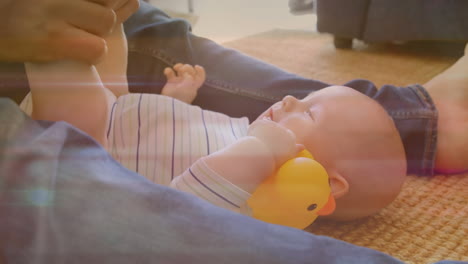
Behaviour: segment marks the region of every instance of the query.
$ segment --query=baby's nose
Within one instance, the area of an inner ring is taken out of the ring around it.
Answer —
[[[290,95],[288,95],[284,97],[282,101],[283,105],[283,109],[286,111],[289,111],[293,109],[293,108],[296,104],[298,100],[294,97]]]

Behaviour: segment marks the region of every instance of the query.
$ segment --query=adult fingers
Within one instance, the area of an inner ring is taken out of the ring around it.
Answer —
[[[117,1],[121,1],[119,0],[85,0],[86,2],[90,2],[95,3],[100,5],[109,7],[113,7]]]
[[[121,23],[125,21],[133,14],[139,9],[140,4],[138,0],[125,0],[125,3],[121,6],[116,9],[115,10],[117,17],[117,23]]]
[[[104,6],[109,7],[115,10],[126,4],[127,1],[130,1],[128,0],[86,0],[84,1],[91,2]],[[79,0],[82,1],[84,0]]]
[[[49,41],[50,46],[55,52],[51,56],[57,58],[46,58],[46,60],[59,59],[65,58],[73,60],[77,60],[89,63],[90,64],[96,64],[104,57],[107,52],[107,46],[105,40],[85,31],[75,28],[70,27],[62,31]]]
[[[55,17],[60,17],[64,21],[75,27],[82,29],[90,33],[100,36],[106,36],[113,28],[116,21],[116,15],[113,9],[108,7],[105,7],[95,3],[87,1],[64,1],[60,4],[57,4],[52,11]]]

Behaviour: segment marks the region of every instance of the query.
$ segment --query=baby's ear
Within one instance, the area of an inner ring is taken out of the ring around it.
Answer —
[[[339,198],[343,196],[349,192],[349,184],[347,180],[337,171],[335,170],[330,170],[332,171],[328,171],[329,179],[331,188],[331,192],[335,199]]]

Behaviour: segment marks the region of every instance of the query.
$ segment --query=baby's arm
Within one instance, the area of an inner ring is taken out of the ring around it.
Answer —
[[[290,131],[274,122],[267,120],[259,120],[250,125],[247,137],[242,138],[233,144],[205,158],[207,165],[224,178],[247,192],[251,193],[258,187],[261,182],[274,173],[277,168],[289,159],[295,156],[299,151],[298,147],[295,142],[295,135]]]
[[[277,168],[287,160],[295,156],[300,149],[295,143],[295,137],[293,133],[273,122],[264,120],[254,122],[249,129],[248,136],[243,138],[221,150],[199,160],[194,163],[188,170],[178,177],[173,180],[171,184],[172,187],[198,196],[214,204],[234,211],[238,211],[248,198],[251,193],[269,176],[273,174]]]

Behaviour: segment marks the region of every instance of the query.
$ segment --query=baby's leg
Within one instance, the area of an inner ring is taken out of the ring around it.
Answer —
[[[84,63],[71,61],[59,61],[61,62],[43,63],[26,63],[26,70],[31,90],[33,106],[32,118],[40,120],[59,121],[65,121],[82,130],[91,136],[105,147],[107,139],[106,133],[109,122],[110,111],[111,107],[115,100],[115,96],[106,88],[103,86],[95,67]]]
[[[468,43],[465,48],[465,55],[458,60],[455,64],[442,73],[438,75],[424,85],[432,97],[439,112],[438,131],[438,138],[436,158],[436,169],[440,172],[459,172],[468,170]]]
[[[197,65],[194,67],[190,65],[186,64],[177,64],[172,68],[167,68],[163,71],[167,78],[167,83],[163,88],[161,94],[175,98],[182,101],[190,104],[195,98],[197,94],[198,90],[204,82],[206,77],[205,71],[203,67]]]
[[[124,33],[122,24],[117,24],[110,35],[105,38],[107,43],[107,54],[103,60],[95,66],[98,72],[104,85],[118,97],[121,95],[128,94],[127,69],[127,63],[128,53],[127,41]]]
[[[66,61],[40,64],[27,63],[26,68],[31,89],[33,104],[33,118],[54,121],[65,121],[84,131],[106,147],[106,133],[109,122],[111,106],[115,101],[117,96],[128,93],[128,88],[126,76],[127,52],[127,42],[120,23],[107,38],[108,53],[102,62],[97,67],[79,62]]]

